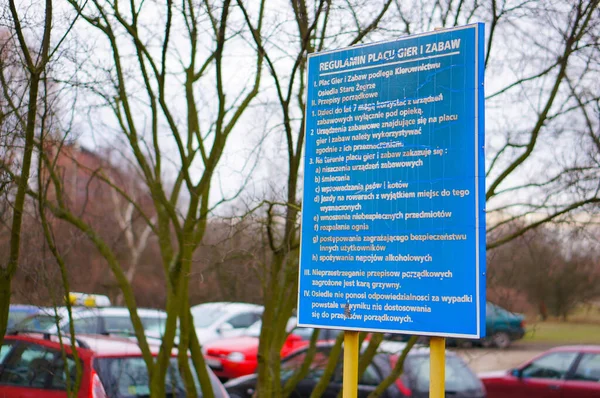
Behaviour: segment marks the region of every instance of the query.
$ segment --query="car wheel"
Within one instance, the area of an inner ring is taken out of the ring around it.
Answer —
[[[492,337],[493,344],[498,348],[502,349],[506,349],[510,346],[511,342],[510,336],[505,332],[496,332]]]

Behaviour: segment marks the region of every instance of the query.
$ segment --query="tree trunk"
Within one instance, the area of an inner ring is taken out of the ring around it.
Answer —
[[[1,275],[0,278],[0,331],[2,338],[6,332],[8,324],[8,321],[11,291],[11,283],[12,279],[10,275]]]

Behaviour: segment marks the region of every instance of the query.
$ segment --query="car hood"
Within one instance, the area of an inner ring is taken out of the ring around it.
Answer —
[[[219,339],[219,335],[213,330],[208,328],[195,328],[196,332],[199,342],[203,345],[205,344],[213,341]]]
[[[242,352],[247,355],[250,354],[257,355],[259,341],[258,337],[244,336],[242,337],[231,338],[215,341],[205,345],[205,349],[208,354],[215,355],[228,354],[234,352]]]

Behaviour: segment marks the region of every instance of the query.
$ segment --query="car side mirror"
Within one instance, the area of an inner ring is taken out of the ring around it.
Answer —
[[[518,379],[522,378],[522,373],[520,369],[512,369],[510,372],[510,373],[513,377],[520,378]]]
[[[218,333],[221,334],[234,329],[232,325],[230,323],[226,322],[222,323],[217,330]]]

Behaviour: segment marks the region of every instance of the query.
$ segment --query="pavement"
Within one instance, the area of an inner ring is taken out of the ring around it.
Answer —
[[[454,351],[462,357],[468,364],[471,369],[476,373],[491,371],[512,369],[520,365],[552,347],[543,345],[520,343],[513,343],[508,349],[503,350],[499,349],[485,348],[454,349]]]

